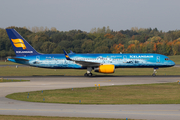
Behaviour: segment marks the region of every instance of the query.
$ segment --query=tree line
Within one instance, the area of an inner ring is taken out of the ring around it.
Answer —
[[[13,28],[20,33],[22,37],[26,39],[38,52],[43,53],[63,53],[62,49],[65,49],[67,51],[71,50],[76,53],[133,53],[157,53],[167,55],[180,55],[180,30],[177,30],[165,32],[160,31],[156,28],[152,29],[153,28],[141,28],[133,27],[129,30],[125,30],[115,31],[111,30],[109,27],[97,28],[92,28],[89,33],[84,31],[78,30],[62,31],[58,31],[54,26],[50,29],[41,27],[33,27],[32,29],[24,27],[18,27],[12,26],[7,28]],[[14,56],[15,54],[12,47],[5,29],[0,28],[0,57]]]

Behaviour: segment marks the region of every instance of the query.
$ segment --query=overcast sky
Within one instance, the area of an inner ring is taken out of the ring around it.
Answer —
[[[5,28],[9,26],[14,26],[21,27],[25,26],[28,27],[32,27],[36,26],[39,27],[43,26],[43,27],[47,26],[48,28],[55,27],[61,31],[68,31],[74,29],[78,29],[89,32],[94,27],[98,28],[98,27],[102,28],[104,26],[108,26],[115,31],[130,29],[132,27],[145,28],[149,28],[149,27],[153,28],[157,27],[158,29],[163,31],[176,30],[180,30],[180,0],[0,0],[0,28]]]

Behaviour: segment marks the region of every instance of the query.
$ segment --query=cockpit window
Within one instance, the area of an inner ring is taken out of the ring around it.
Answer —
[[[165,60],[171,60],[169,58],[165,58]]]

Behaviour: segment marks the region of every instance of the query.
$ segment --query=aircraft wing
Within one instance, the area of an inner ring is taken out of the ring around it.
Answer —
[[[72,60],[66,52],[67,51],[63,50],[66,58],[68,60],[73,61],[77,64],[81,65],[82,66],[89,66],[93,67],[94,65],[94,67],[102,65],[100,64],[102,63],[92,62],[86,61]]]
[[[72,60],[73,61],[77,64],[84,66],[100,66],[101,64],[102,63],[90,62],[86,61],[82,61]]]

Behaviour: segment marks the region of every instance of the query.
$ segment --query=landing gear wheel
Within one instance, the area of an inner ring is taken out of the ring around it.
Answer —
[[[87,77],[87,76],[90,77],[92,76],[92,73],[85,73],[84,76]]]
[[[91,74],[90,72],[91,76],[93,76],[92,72]]]
[[[157,72],[156,70],[159,68],[154,68],[154,70],[152,76],[155,77]]]
[[[92,75],[92,73],[89,73],[88,76],[91,77]]]
[[[86,73],[83,75],[86,77],[89,75]]]
[[[151,75],[154,77],[157,75],[154,73]]]
[[[83,75],[86,76],[91,77],[92,75],[91,70],[92,72],[92,67],[87,67],[87,72]]]

